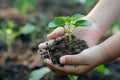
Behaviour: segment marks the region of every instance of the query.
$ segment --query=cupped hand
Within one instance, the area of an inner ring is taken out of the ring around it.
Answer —
[[[96,64],[90,62],[92,58],[87,58],[86,60],[86,57],[90,57],[88,56],[92,54],[91,53],[87,55],[86,52],[86,50],[81,53],[77,55],[67,55],[60,58],[60,62],[66,65],[64,67],[60,67],[57,65],[52,64],[50,60],[49,59],[45,59],[44,62],[50,69],[57,73],[62,74],[69,74],[80,75],[88,71],[93,68]],[[86,41],[86,42],[90,47],[95,45],[98,41],[100,38],[102,34],[101,30],[97,27],[96,26],[92,26],[90,27],[79,27],[74,30],[73,35],[77,37],[75,38],[81,39]],[[66,35],[66,31],[61,27],[59,27],[56,29],[51,33],[47,36],[49,40],[50,41],[45,42],[40,44],[39,47],[41,49],[43,49],[47,47],[46,43],[51,44],[54,40],[55,39],[63,36]],[[43,52],[39,53],[42,54],[42,53]],[[66,61],[66,62],[63,61],[67,60]],[[74,66],[77,65],[77,67]],[[69,63],[70,61],[70,65]]]
[[[63,67],[58,66],[60,65],[56,65],[52,64],[52,63],[49,59],[45,59],[44,62],[51,70],[59,74],[66,75],[71,75],[69,74],[78,76],[82,75],[87,72],[96,67],[96,66],[101,64],[105,62],[106,57],[103,53],[102,50],[103,49],[98,46],[94,46],[92,47],[87,49],[83,51],[79,54],[75,55],[67,55],[60,58],[60,62],[63,64],[65,64],[65,66]]]
[[[88,46],[94,46],[98,41],[101,37],[102,35],[102,31],[97,27],[93,25],[94,26],[86,27],[78,27],[74,30],[73,35],[77,37],[76,38],[84,40],[87,42]],[[61,37],[67,34],[65,30],[61,27],[59,27],[52,32],[53,33],[48,34],[47,39],[48,37],[49,41],[47,41],[47,43],[51,44],[51,41],[52,43],[54,39]],[[45,43],[41,43],[39,46],[39,48],[43,48],[43,49],[47,47],[46,42],[43,42]]]

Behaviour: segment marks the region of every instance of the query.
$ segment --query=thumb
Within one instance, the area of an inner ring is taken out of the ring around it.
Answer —
[[[65,32],[64,28],[60,27],[59,27],[56,29],[51,33],[47,35],[47,38],[50,39],[54,39],[58,37],[62,36],[66,33]]]
[[[100,48],[97,46],[93,46],[93,47],[83,50],[80,54],[74,55],[67,55],[60,58],[60,63],[68,65],[88,65],[92,63],[93,64],[95,64],[99,62],[103,59],[103,56],[102,56]]]
[[[85,63],[87,56],[88,55],[84,55],[88,52],[87,48],[86,50],[82,51],[82,53],[75,55],[66,55],[60,58],[60,63],[68,65],[77,65],[81,64],[85,65],[87,63]]]

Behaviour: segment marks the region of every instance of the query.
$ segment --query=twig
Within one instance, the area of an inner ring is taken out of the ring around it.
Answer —
[[[47,51],[48,55],[51,61],[52,61],[52,59],[48,50]]]

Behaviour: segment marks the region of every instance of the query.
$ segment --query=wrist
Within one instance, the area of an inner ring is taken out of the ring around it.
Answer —
[[[91,61],[88,63],[93,64],[93,66],[97,66],[101,64],[105,63],[106,59],[106,56],[102,53],[104,53],[102,49],[102,48],[99,47],[99,45],[96,45],[94,46],[87,49],[86,48],[86,53],[85,51],[87,58],[86,60],[89,59],[88,61]]]
[[[101,20],[99,17],[99,19],[96,17],[89,14],[90,15],[86,15],[84,18],[84,19],[89,21],[93,24],[91,25],[97,27],[102,34],[106,31],[106,29],[101,27],[104,27],[100,24],[102,24],[100,20]],[[99,20],[96,20],[97,19]]]
[[[101,54],[101,59],[99,64],[103,64],[107,62],[108,62],[108,54],[105,47],[103,47],[103,44],[99,44],[98,46],[97,44],[99,51],[100,56]]]
[[[92,46],[96,44],[97,44],[97,43],[102,36],[103,36],[104,32],[99,26],[99,24],[98,24],[92,20],[92,19],[87,16],[85,16],[84,19],[90,21],[92,25],[91,26],[88,32],[89,32],[90,35],[91,33],[91,39],[95,42],[91,43],[94,44],[90,46]]]

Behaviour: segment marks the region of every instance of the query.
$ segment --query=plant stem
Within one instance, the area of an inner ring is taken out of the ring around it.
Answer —
[[[71,44],[72,38],[71,26],[71,24],[69,23],[67,24],[68,28],[67,32],[69,37],[69,44]]]
[[[7,50],[8,52],[12,52],[12,42],[13,42],[9,37],[9,35],[6,35],[6,40],[5,41],[7,46]]]
[[[12,48],[11,43],[7,43],[7,50],[8,52],[12,52]]]
[[[70,31],[69,33],[69,43],[71,44],[72,39],[72,35]]]

